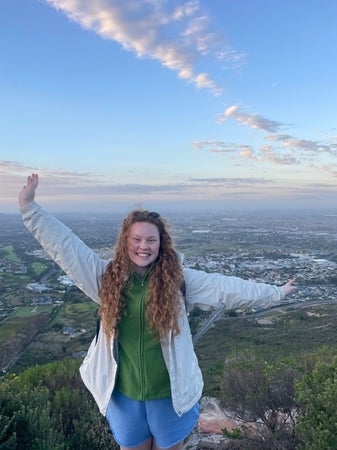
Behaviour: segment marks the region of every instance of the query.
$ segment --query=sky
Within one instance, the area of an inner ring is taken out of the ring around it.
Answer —
[[[0,213],[18,212],[17,196],[30,172],[39,173],[40,181],[35,200],[51,211],[98,212],[128,211],[135,206],[165,211],[273,209],[336,209],[337,161],[337,2],[329,0],[61,0],[0,0]]]

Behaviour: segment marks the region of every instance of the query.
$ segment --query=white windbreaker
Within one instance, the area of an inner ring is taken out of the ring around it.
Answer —
[[[230,277],[215,273],[208,273],[184,267],[184,278],[186,286],[185,300],[181,295],[179,299],[182,306],[179,321],[181,333],[177,336],[167,335],[162,343],[163,356],[169,373],[173,406],[178,415],[185,413],[197,403],[202,395],[203,381],[201,372],[193,346],[191,334],[185,307],[185,301],[189,310],[196,306],[206,309],[223,305],[225,309],[233,309],[248,306],[256,308],[266,308],[279,304],[285,295],[283,289],[274,285],[247,281],[237,277]],[[21,209],[24,224],[50,256],[85,294],[95,302],[100,303],[98,295],[101,278],[109,261],[102,259],[68,228],[52,215],[40,207],[35,201]],[[117,345],[116,339],[108,341],[101,328],[97,341],[93,340],[80,369],[81,376],[84,383],[93,396],[102,414],[106,415],[108,405],[115,383],[117,365],[115,349]]]

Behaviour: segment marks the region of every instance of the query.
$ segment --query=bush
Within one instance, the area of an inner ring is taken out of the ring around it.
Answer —
[[[325,347],[314,354],[311,358],[308,365],[310,369],[296,384],[297,398],[302,410],[296,426],[296,432],[303,442],[298,448],[308,450],[332,450],[337,448],[337,361],[336,350]]]
[[[78,360],[64,360],[66,361],[31,367],[17,376],[9,376],[0,379],[0,450],[22,450],[77,450],[86,449],[95,450],[114,449],[118,448],[111,434],[106,421],[100,413],[94,401],[82,382],[78,373],[79,364]]]
[[[243,354],[227,361],[221,389],[221,402],[223,406],[231,411],[238,418],[246,422],[254,422],[254,425],[248,425],[242,428],[240,439],[235,448],[254,448],[293,449],[297,441],[294,431],[294,427],[298,405],[295,400],[294,381],[300,377],[300,372],[295,368],[295,364],[291,360],[272,365],[259,360],[253,354]]]

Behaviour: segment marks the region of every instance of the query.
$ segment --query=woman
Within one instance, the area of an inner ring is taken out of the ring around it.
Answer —
[[[263,283],[256,283],[215,273],[207,273],[184,267],[168,233],[165,221],[156,213],[140,210],[133,211],[125,218],[116,246],[114,258],[110,261],[103,260],[80,240],[72,231],[43,209],[34,201],[39,179],[37,174],[32,174],[18,197],[24,223],[52,258],[72,279],[85,294],[100,305],[100,329],[92,343],[80,369],[83,381],[94,397],[101,412],[107,419],[115,439],[122,449],[143,450],[182,449],[183,441],[190,433],[197,422],[199,414],[199,402],[203,387],[202,376],[193,347],[185,304],[190,309],[197,305],[207,309],[222,303],[227,310],[247,306],[264,308],[279,304],[283,297],[294,290],[293,279],[280,287]],[[184,296],[181,288],[184,283]]]

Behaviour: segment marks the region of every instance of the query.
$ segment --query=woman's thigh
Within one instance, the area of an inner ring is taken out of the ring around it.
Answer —
[[[164,449],[166,450],[182,450],[183,446],[183,442],[181,442],[171,447],[167,448]],[[160,447],[158,447],[154,442],[150,450],[164,450]]]

